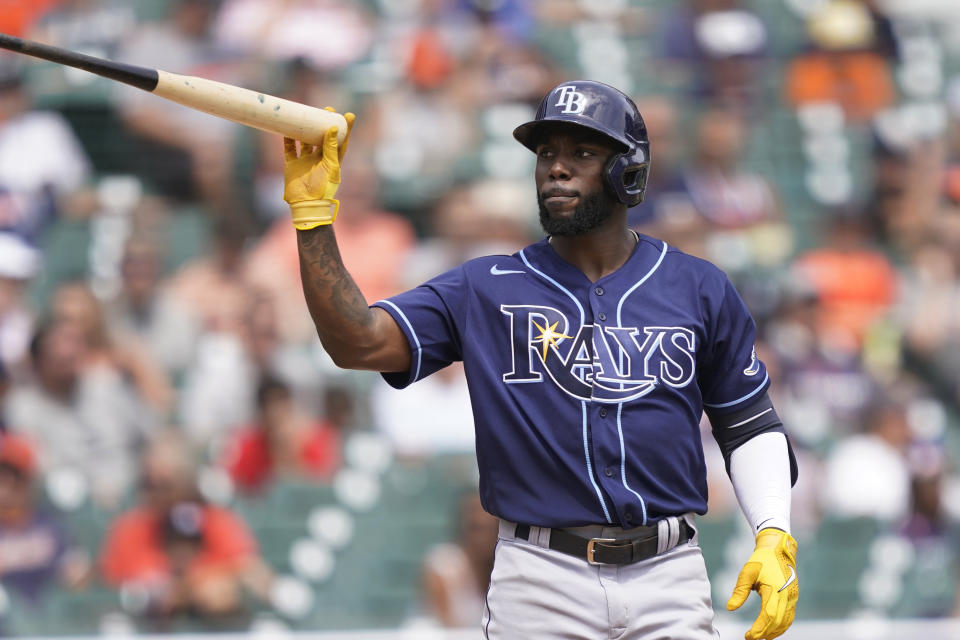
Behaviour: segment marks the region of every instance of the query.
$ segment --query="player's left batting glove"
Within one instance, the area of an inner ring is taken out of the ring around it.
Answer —
[[[761,596],[761,610],[751,629],[745,635],[746,640],[770,640],[783,634],[793,622],[799,593],[796,569],[797,542],[790,534],[778,529],[766,528],[757,533],[755,550],[741,571],[732,595],[725,608],[736,611],[746,601],[751,590],[756,590]]]
[[[334,197],[341,181],[341,162],[346,151],[355,118],[354,113],[347,113],[343,115],[347,122],[348,131],[343,143],[338,145],[336,126],[326,130],[322,145],[316,146],[300,143],[300,153],[297,152],[297,143],[291,138],[284,138],[285,165],[284,170],[285,188],[283,198],[290,206],[294,226],[301,231],[334,223],[340,203]],[[326,107],[327,111],[333,111],[332,107]]]

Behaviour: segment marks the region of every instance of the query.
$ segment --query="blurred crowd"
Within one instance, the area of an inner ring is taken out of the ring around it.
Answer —
[[[530,154],[510,137],[554,84],[577,76],[606,81],[634,95],[649,128],[653,161],[646,201],[629,212],[631,226],[723,267],[741,291],[759,326],[757,351],[774,380],[771,392],[800,460],[800,478],[792,497],[795,536],[815,549],[817,527],[829,519],[867,518],[932,558],[948,585],[913,615],[960,616],[954,589],[960,574],[960,167],[960,10],[953,3],[864,0],[589,0],[170,0],[137,4],[111,0],[0,1],[0,31],[123,62],[218,80],[359,115],[345,163],[336,231],[343,259],[369,302],[390,296],[476,255],[512,252],[539,238]],[[473,451],[472,414],[461,369],[453,365],[399,394],[375,376],[337,370],[319,347],[301,292],[295,236],[284,201],[281,140],[77,71],[4,53],[0,64],[0,582],[14,606],[42,601],[51,590],[105,588],[120,593],[124,612],[148,629],[247,627],[255,610],[289,598],[289,585],[233,499],[257,500],[287,480],[336,488],[338,474],[374,468],[365,452],[385,450],[392,464],[416,466],[438,456],[466,456]],[[408,613],[454,627],[478,622],[497,531],[466,483],[464,494],[448,506],[449,541],[422,556],[421,601]],[[711,475],[711,518],[740,517],[707,421],[702,427]],[[80,542],[69,534],[82,504],[105,517],[102,538]]]

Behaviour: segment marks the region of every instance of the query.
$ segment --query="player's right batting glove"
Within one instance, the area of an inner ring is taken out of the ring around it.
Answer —
[[[761,610],[751,629],[745,635],[746,640],[770,640],[783,634],[793,622],[799,593],[796,569],[797,541],[788,533],[779,529],[767,528],[757,533],[755,550],[741,571],[732,595],[726,606],[728,610],[736,610],[746,601],[751,590],[756,590],[761,596]]]
[[[341,181],[341,162],[346,151],[355,118],[354,113],[345,113],[344,117],[348,125],[348,132],[342,145],[338,145],[336,126],[326,130],[322,145],[314,146],[300,142],[299,155],[296,142],[290,138],[284,138],[285,163],[284,171],[285,187],[283,199],[290,205],[294,226],[301,231],[334,223],[340,203],[334,197]],[[330,112],[334,109],[327,107]]]

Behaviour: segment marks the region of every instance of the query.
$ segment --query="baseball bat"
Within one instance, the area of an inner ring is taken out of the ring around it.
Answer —
[[[176,74],[162,70],[115,62],[60,48],[0,33],[0,48],[80,69],[144,90],[185,106],[245,125],[312,144],[321,144],[325,133],[330,126],[338,126],[338,139],[342,144],[347,132],[346,120],[340,114],[236,86],[199,77]]]

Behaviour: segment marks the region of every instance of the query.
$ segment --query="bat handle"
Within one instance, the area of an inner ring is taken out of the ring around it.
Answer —
[[[0,33],[0,48],[80,69],[148,91],[154,91],[158,82],[158,72],[154,69],[110,61],[57,47],[19,38],[8,34]]]

